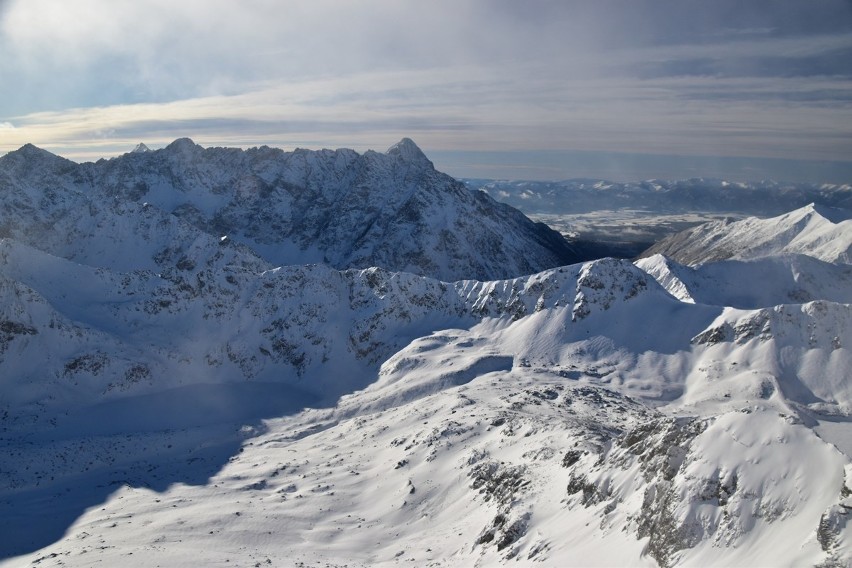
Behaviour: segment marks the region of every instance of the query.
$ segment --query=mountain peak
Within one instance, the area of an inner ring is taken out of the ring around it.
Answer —
[[[798,213],[803,216],[816,214],[830,223],[835,225],[842,222],[850,219],[850,215],[848,211],[827,206],[822,204],[811,203],[795,211],[791,212],[791,216]]]
[[[63,163],[69,161],[49,151],[28,143],[16,150],[8,153],[3,157],[4,161],[34,164],[37,163],[43,164],[48,163]]]
[[[186,153],[194,152],[202,148],[189,138],[184,137],[177,139],[168,145],[165,149],[173,152]]]
[[[409,138],[405,137],[388,149],[386,153],[387,155],[400,157],[404,161],[423,165],[427,165],[431,168],[435,167],[431,161],[430,161],[414,141]]]
[[[48,151],[34,145],[30,143],[27,143],[17,150],[17,152],[24,156],[32,157],[37,156],[56,156]]]
[[[135,146],[131,153],[140,153],[149,152],[150,148],[145,145],[145,144],[141,142]]]

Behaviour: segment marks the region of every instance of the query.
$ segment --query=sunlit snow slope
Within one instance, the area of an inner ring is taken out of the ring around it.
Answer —
[[[738,221],[714,221],[668,237],[646,251],[642,256],[662,254],[678,262],[691,265],[727,259],[750,259],[788,253],[803,254],[828,262],[852,263],[852,219],[848,210],[829,208],[812,204],[777,217],[765,219],[752,217]]]

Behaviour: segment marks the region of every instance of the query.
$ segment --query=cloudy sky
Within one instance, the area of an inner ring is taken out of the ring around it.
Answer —
[[[384,149],[405,135],[414,139],[442,170],[457,176],[538,179],[593,177],[620,179],[714,177],[852,182],[852,0],[363,0],[0,0],[0,154],[29,142],[79,161],[119,155],[142,141],[154,149],[184,135],[203,145]]]

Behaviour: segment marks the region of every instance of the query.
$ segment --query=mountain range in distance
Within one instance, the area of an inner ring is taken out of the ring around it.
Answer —
[[[143,145],[120,157],[79,165],[29,145],[0,160],[0,566],[168,565],[173,566],[478,566],[699,565],[850,566],[852,562],[852,270],[852,222],[846,210],[821,203],[802,205],[768,219],[753,217],[706,223],[661,241],[637,260],[582,257],[590,250],[444,174],[407,138],[386,152],[205,148],[183,138],[153,152]]]
[[[601,180],[577,179],[555,182],[464,179],[469,188],[484,191],[496,199],[516,207],[527,215],[560,231],[584,259],[612,256],[623,258],[633,258],[663,239],[711,220],[720,222],[738,220],[751,216],[762,218],[775,217],[812,204],[830,211],[837,209],[852,211],[852,184],[815,184],[778,182],[769,180],[749,183],[710,179],[695,178],[675,181],[651,180],[634,183],[620,183]]]
[[[383,154],[370,151],[360,155],[350,149],[288,152],[266,147],[243,150],[228,148],[202,148],[188,139],[180,139],[157,151],[137,150],[119,157],[80,165],[29,145],[0,158],[0,175],[4,175],[3,206],[8,209],[0,225],[0,234],[35,244],[41,235],[32,233],[34,221],[29,223],[26,235],[18,230],[18,217],[35,214],[41,224],[50,225],[56,218],[69,225],[61,232],[65,239],[81,244],[94,237],[101,247],[113,239],[136,239],[138,218],[157,214],[129,210],[148,206],[168,216],[168,221],[217,238],[224,236],[251,249],[256,255],[274,265],[322,262],[339,269],[374,266],[452,280],[502,278],[578,261],[576,254],[558,233],[479,192],[469,192],[463,184],[438,171],[413,142],[406,138]],[[121,207],[127,227],[114,228],[114,206]],[[75,245],[68,242],[49,245],[61,248]],[[106,225],[103,238],[95,233]],[[87,255],[83,249],[68,255]],[[157,238],[156,231],[145,236]]]
[[[732,182],[719,179],[692,178],[685,180],[649,180],[640,182],[626,183],[589,179],[574,179],[554,182],[468,179],[463,180],[470,188],[483,190],[493,197],[529,213],[538,214],[575,214],[607,210],[630,209],[669,214],[693,212],[701,212],[763,217],[777,216],[813,203],[830,208],[852,209],[852,184],[797,183],[768,180],[757,182]]]

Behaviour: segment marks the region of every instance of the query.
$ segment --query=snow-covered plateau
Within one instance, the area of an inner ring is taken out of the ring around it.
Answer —
[[[809,206],[775,219],[705,224],[636,262],[606,258],[572,265],[570,248],[558,234],[437,172],[415,144],[406,139],[386,152],[205,149],[183,139],[159,151],[145,148],[96,164],[75,164],[29,145],[0,159],[0,566],[718,566],[852,566],[852,267],[849,263],[850,221],[830,208]]]

